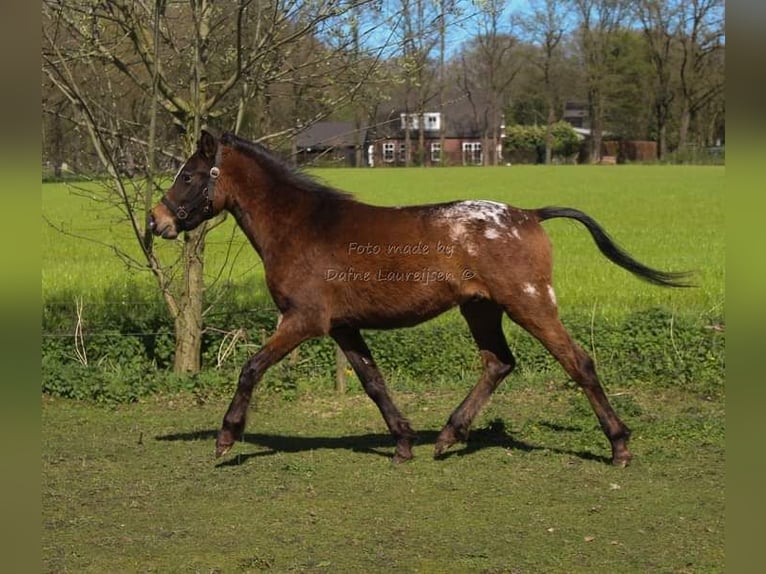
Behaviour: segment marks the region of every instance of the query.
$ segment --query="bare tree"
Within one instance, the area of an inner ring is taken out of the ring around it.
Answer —
[[[401,0],[400,12],[401,16],[401,70],[405,92],[404,98],[405,160],[405,165],[410,166],[413,162],[412,129],[417,128],[418,140],[419,165],[426,165],[425,148],[425,125],[424,116],[430,103],[437,94],[436,83],[436,72],[432,64],[433,53],[438,43],[438,27],[434,25],[438,16],[434,11],[435,5],[425,0]]]
[[[667,131],[671,116],[676,92],[673,87],[673,69],[674,48],[681,24],[680,0],[640,0],[634,6],[642,26],[654,72],[654,114],[657,133],[657,151],[658,159],[664,159],[668,150],[667,139]]]
[[[239,129],[247,124],[247,107],[260,104],[261,114],[252,125],[254,133],[262,138],[295,133],[296,123],[278,126],[268,123],[269,98],[276,93],[274,85],[314,81],[319,87],[332,81],[332,52],[322,48],[295,56],[296,47],[323,33],[333,20],[367,0],[301,2],[288,0],[265,3],[248,0],[216,5],[210,0],[191,0],[188,4],[121,0],[99,3],[82,0],[45,0],[43,4],[43,73],[49,83],[71,104],[67,119],[86,129],[100,163],[112,182],[109,190],[115,194],[141,247],[141,261],[121,252],[122,257],[131,265],[152,270],[175,323],[175,371],[192,373],[199,369],[203,317],[205,225],[184,234],[179,260],[180,271],[161,265],[145,229],[146,207],[152,200],[124,178],[125,150],[132,156],[143,154],[151,185],[156,185],[153,175],[158,121],[172,122],[186,139],[176,156],[182,158],[192,154],[201,128],[211,124]],[[356,91],[349,89],[323,92],[321,109],[303,124],[309,125],[339,102],[350,99]],[[296,77],[297,70],[307,73]]]
[[[192,3],[193,30],[192,43],[194,54],[191,63],[193,97],[183,98],[163,71],[160,56],[160,46],[155,44],[160,35],[160,18],[165,16],[163,3],[156,1],[153,5],[115,2],[103,5],[81,2],[47,2],[43,5],[44,25],[43,70],[49,79],[70,102],[75,112],[73,120],[86,129],[101,164],[110,177],[114,191],[140,245],[144,259],[154,274],[175,324],[176,339],[175,368],[178,372],[192,372],[198,369],[202,327],[203,251],[205,228],[186,234],[180,259],[183,265],[183,281],[172,281],[173,274],[161,265],[152,247],[149,233],[145,226],[146,210],[152,204],[151,187],[137,194],[139,185],[127,181],[119,164],[123,141],[130,134],[140,131],[126,119],[120,107],[124,88],[142,93],[151,101],[146,162],[150,183],[154,183],[154,164],[157,105],[173,111],[177,120],[186,126],[187,134],[199,129],[204,122],[202,103],[207,86],[204,49],[209,31],[210,7],[206,2]],[[142,263],[122,252],[123,260],[139,268]],[[133,50],[127,51],[121,43],[127,33]],[[138,56],[139,65],[129,63],[129,53]],[[191,151],[194,139],[189,136],[185,152]],[[122,75],[109,74],[112,69],[118,70]]]
[[[519,43],[510,32],[511,18],[506,12],[506,3],[502,0],[487,0],[479,5],[479,10],[475,18],[477,33],[470,44],[469,53],[463,55],[463,67],[460,81],[461,87],[473,106],[478,126],[483,132],[483,164],[488,165],[497,165],[500,158],[501,142],[500,133],[504,109],[508,103],[510,86],[521,69],[521,59],[515,57],[514,50]]]
[[[561,105],[560,96],[563,61],[560,53],[562,41],[567,31],[570,9],[567,0],[533,0],[526,12],[518,17],[520,28],[524,31],[526,40],[537,49],[531,53],[530,62],[539,71],[544,98],[547,106],[545,145],[545,164],[551,164],[553,143],[552,125],[559,119]]]
[[[458,10],[455,4],[454,0],[437,0],[438,6],[438,13],[437,17],[438,25],[438,53],[439,57],[438,78],[438,108],[441,120],[439,130],[439,163],[442,167],[447,165],[446,157],[446,124],[445,113],[447,82],[446,52],[447,32],[447,19],[449,14],[456,14]]]
[[[680,78],[682,98],[682,105],[679,130],[679,148],[683,148],[688,142],[690,127],[700,112],[723,93],[724,81],[723,55],[724,17],[724,0],[690,0],[680,3],[683,21],[680,37],[682,56],[680,68]]]

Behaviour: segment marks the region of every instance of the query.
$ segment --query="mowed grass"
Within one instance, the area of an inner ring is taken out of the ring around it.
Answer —
[[[553,241],[555,257],[555,285],[562,312],[578,310],[609,318],[619,317],[632,310],[656,306],[701,316],[722,316],[724,264],[723,197],[724,168],[720,167],[680,166],[516,166],[480,169],[459,168],[394,170],[316,170],[315,176],[370,203],[382,205],[418,204],[464,199],[488,199],[530,208],[552,205],[576,207],[592,215],[626,249],[645,264],[667,270],[693,270],[698,288],[686,290],[660,289],[639,281],[602,258],[584,227],[574,221],[554,220],[544,224]],[[42,220],[42,268],[43,298],[49,300],[62,296],[96,297],[109,288],[113,293],[130,284],[154,286],[148,271],[127,266],[113,253],[112,243],[139,259],[139,251],[120,213],[102,202],[93,202],[61,184],[44,184],[42,192],[43,216],[70,233],[96,241],[64,235]],[[206,262],[208,280],[248,285],[247,297],[268,304],[260,260],[230,219],[209,234]],[[179,242],[156,241],[163,261],[171,267],[177,260]],[[85,193],[99,197],[91,183]]]
[[[221,462],[212,457],[214,438],[225,404],[222,400],[196,406],[190,396],[168,397],[107,411],[92,405],[54,399],[43,400],[42,556],[44,572],[273,573],[559,573],[622,572],[715,573],[724,571],[724,406],[667,392],[641,391],[615,398],[633,430],[634,463],[625,470],[608,465],[609,448],[582,396],[556,383],[540,381],[535,385],[505,386],[477,419],[468,446],[457,446],[443,461],[430,458],[436,434],[463,393],[400,394],[395,398],[420,434],[413,461],[396,467],[389,462],[392,442],[374,405],[363,395],[312,394],[291,402],[260,393],[244,440]]]

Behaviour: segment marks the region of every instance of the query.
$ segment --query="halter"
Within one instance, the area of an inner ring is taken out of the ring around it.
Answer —
[[[202,193],[193,197],[191,201],[186,204],[175,205],[165,194],[160,201],[173,213],[177,220],[182,221],[188,218],[189,215],[201,208],[205,219],[212,217],[215,184],[220,175],[220,168],[215,165],[210,169],[208,183],[202,188]],[[217,163],[220,158],[216,157]]]

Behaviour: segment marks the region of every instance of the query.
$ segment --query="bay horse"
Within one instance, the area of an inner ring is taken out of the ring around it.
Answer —
[[[503,313],[540,341],[584,391],[608,440],[614,465],[626,466],[632,457],[627,445],[631,433],[612,408],[599,381],[592,358],[575,343],[559,319],[556,298],[552,283],[552,248],[540,222],[556,218],[570,218],[586,226],[602,255],[640,278],[661,286],[681,287],[686,273],[661,272],[637,261],[617,245],[594,219],[573,208],[522,209],[490,201],[466,201],[398,207],[367,205],[289,166],[266,148],[227,132],[219,138],[203,130],[195,152],[182,166],[168,191],[150,213],[149,225],[154,234],[171,240],[224,210],[230,212],[262,260],[267,287],[281,315],[277,327],[259,351],[242,366],[235,393],[218,432],[215,454],[222,457],[243,435],[247,411],[254,389],[266,370],[307,339],[329,335],[342,350],[370,398],[377,406],[395,442],[394,463],[411,459],[415,432],[393,401],[360,330],[411,327],[458,306],[479,349],[483,368],[478,382],[451,415],[436,439],[434,457],[438,457],[456,443],[466,441],[471,423],[501,381],[511,373],[516,363],[504,337],[501,322]]]

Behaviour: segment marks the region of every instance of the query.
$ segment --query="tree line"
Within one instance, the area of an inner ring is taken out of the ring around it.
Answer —
[[[43,161],[55,171],[64,164],[83,172],[102,171],[103,162],[89,140],[88,123],[118,150],[117,167],[129,176],[145,171],[148,157],[168,168],[188,150],[202,125],[233,131],[254,139],[265,139],[289,153],[294,133],[324,119],[353,121],[359,126],[375,126],[395,112],[440,111],[457,99],[466,99],[491,140],[499,138],[501,123],[551,126],[563,118],[566,104],[580,104],[593,131],[592,160],[597,161],[602,137],[657,141],[658,160],[690,145],[709,146],[724,140],[724,0],[533,0],[513,12],[507,0],[325,0],[153,1],[45,0],[43,7]],[[99,117],[82,119],[84,109]]]
[[[44,168],[59,176],[64,165],[80,174],[97,175],[102,194],[122,210],[140,248],[139,257],[119,253],[129,265],[152,272],[176,325],[175,369],[191,373],[199,367],[199,348],[205,310],[203,261],[204,241],[210,225],[186,233],[174,265],[159,261],[145,224],[146,213],[163,189],[164,178],[193,151],[200,129],[229,130],[292,154],[295,135],[318,120],[352,121],[360,129],[397,118],[400,111],[415,114],[440,111],[457,99],[467,102],[489,145],[500,142],[502,125],[540,125],[545,131],[545,161],[551,161],[555,124],[561,120],[568,103],[578,103],[586,110],[592,132],[590,158],[598,161],[603,137],[656,141],[659,161],[693,146],[709,146],[724,138],[724,0],[533,0],[513,11],[508,0],[44,0],[42,7],[42,159]],[[406,131],[405,138],[423,138],[423,131]]]

